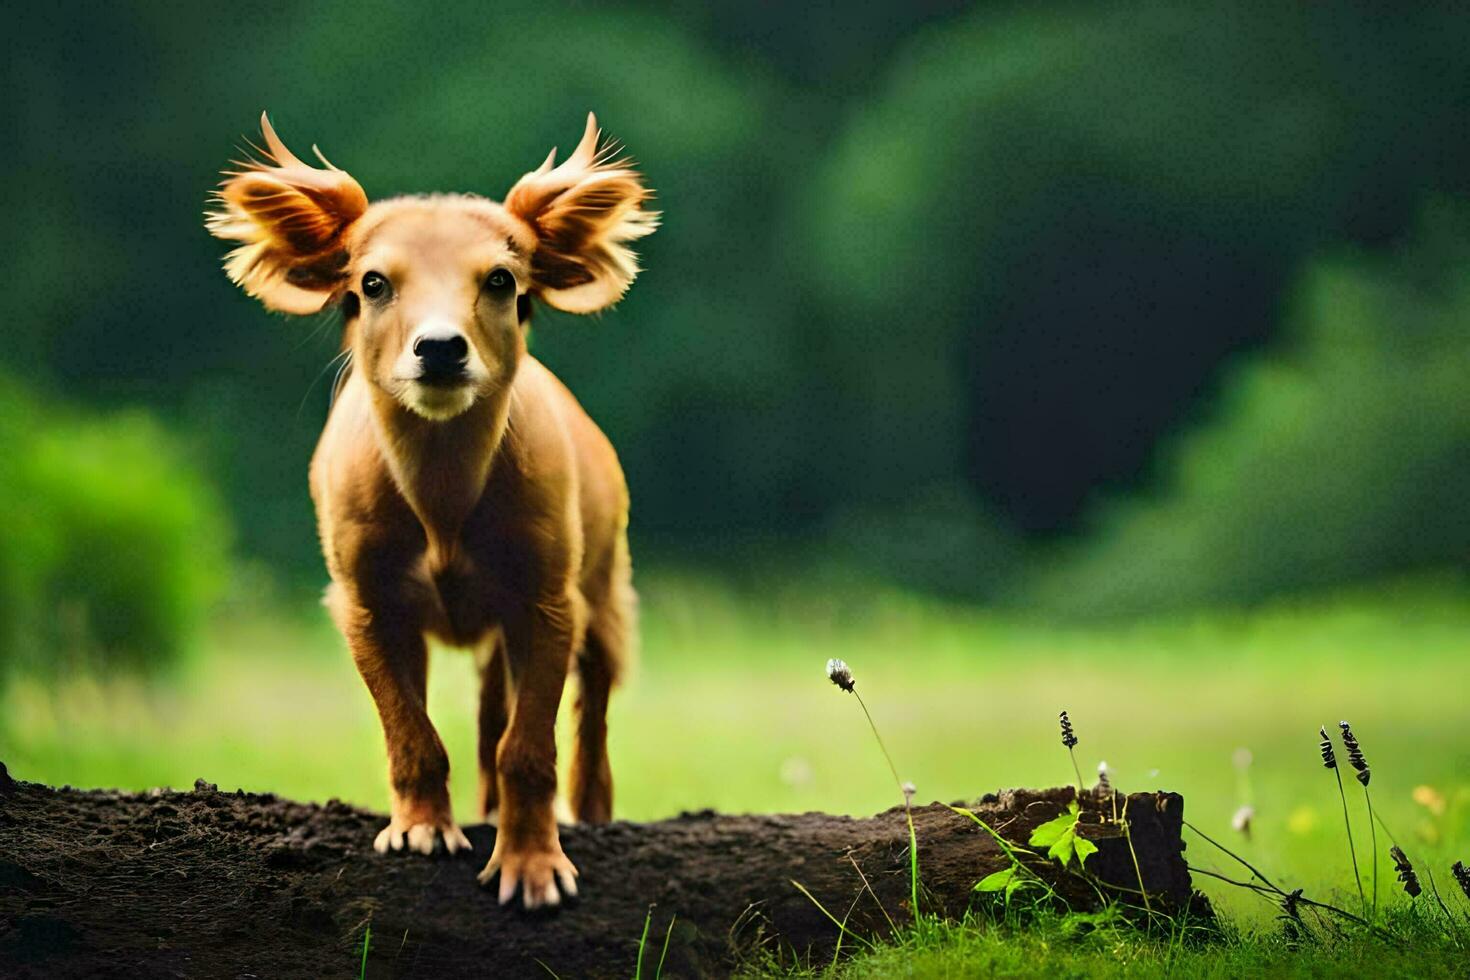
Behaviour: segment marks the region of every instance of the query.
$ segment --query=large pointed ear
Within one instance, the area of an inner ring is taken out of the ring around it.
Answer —
[[[589,112],[586,130],[576,150],[562,163],[554,168],[555,149],[538,170],[526,174],[512,187],[503,203],[507,210],[530,225],[536,232],[537,244],[532,260],[532,290],[551,306],[571,313],[588,313],[603,309],[621,298],[638,273],[637,257],[627,244],[652,232],[658,225],[659,213],[643,209],[651,195],[628,159],[616,158],[617,146],[601,140],[595,117]]]
[[[232,280],[271,309],[294,314],[318,313],[345,282],[347,257],[344,245],[347,229],[369,206],[363,189],[350,175],[335,167],[313,146],[325,169],[310,166],[288,151],[263,113],[260,124],[266,148],[255,148],[260,158],[237,161],[233,170],[225,171],[219,190],[215,192],[204,224],[218,238],[243,243],[228,254],[224,268]]]

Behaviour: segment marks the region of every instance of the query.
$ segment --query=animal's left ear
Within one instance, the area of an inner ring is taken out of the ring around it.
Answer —
[[[651,194],[627,159],[615,158],[617,146],[601,141],[595,117],[589,113],[586,130],[576,150],[562,163],[554,168],[555,149],[538,170],[526,174],[511,189],[503,202],[507,210],[532,226],[538,243],[532,259],[533,292],[553,307],[573,313],[588,313],[603,309],[621,298],[638,273],[637,258],[628,243],[652,233],[658,225],[659,213],[643,209]]]
[[[206,214],[206,228],[216,237],[242,243],[227,255],[224,269],[232,280],[271,309],[294,314],[318,313],[345,283],[347,255],[345,249],[346,231],[369,206],[363,188],[348,174],[332,165],[315,150],[325,169],[310,166],[288,151],[263,113],[260,124],[267,148],[258,151],[263,159],[237,162],[237,169],[229,171],[214,197],[214,209]]]

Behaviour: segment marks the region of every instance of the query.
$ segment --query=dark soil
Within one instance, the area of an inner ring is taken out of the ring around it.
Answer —
[[[550,976],[540,964],[562,977],[632,976],[648,909],[654,905],[646,976],[669,938],[665,976],[725,975],[741,958],[762,950],[784,957],[830,956],[838,930],[791,882],[799,881],[840,918],[851,907],[850,929],[875,935],[909,919],[908,834],[901,807],[863,820],[823,814],[726,816],[704,811],[654,823],[564,828],[562,845],[581,871],[582,899],[547,915],[497,907],[493,892],[478,888],[474,877],[493,847],[493,827],[466,827],[475,850],[470,857],[377,856],[370,847],[385,818],[335,801],[314,805],[244,792],[222,792],[201,780],[192,792],[128,793],[58,789],[11,780],[0,764],[0,976],[347,977],[359,972],[365,931],[370,925],[369,977]],[[1008,863],[993,840],[973,823],[936,804],[914,809],[927,908],[955,916],[966,909],[976,880]],[[1133,794],[1128,805],[1143,878],[1158,907],[1178,910],[1195,899],[1181,853],[1182,798],[1163,794]],[[1059,813],[1074,796],[1072,789],[1006,791],[973,804],[1006,838],[1024,843],[1032,828]],[[1085,799],[1087,832],[1101,847],[1087,866],[1101,882],[1136,888],[1138,881],[1127,847]],[[1096,906],[1098,890],[1070,874],[1055,880],[1074,907]],[[867,895],[853,862],[860,866],[876,895]]]

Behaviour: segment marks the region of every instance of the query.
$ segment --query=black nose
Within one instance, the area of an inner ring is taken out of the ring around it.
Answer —
[[[420,337],[413,343],[413,353],[419,358],[424,377],[429,378],[456,375],[460,373],[467,359],[468,349],[467,340],[461,335],[455,334],[447,337]]]

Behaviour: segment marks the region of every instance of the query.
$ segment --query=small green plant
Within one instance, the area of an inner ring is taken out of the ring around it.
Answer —
[[[360,963],[359,980],[365,980],[369,952],[371,939],[371,926],[369,922],[365,930],[363,938],[361,958]]]
[[[1047,847],[1047,856],[1057,861],[1065,868],[1075,859],[1077,866],[1082,869],[1086,858],[1098,850],[1096,844],[1077,833],[1081,814],[1078,800],[1074,799],[1065,812],[1035,828],[1027,841],[1031,847]]]
[[[650,905],[646,913],[644,926],[639,942],[635,970],[635,980],[643,980],[644,975],[643,971],[653,912],[655,906]],[[670,920],[657,964],[652,975],[654,980],[661,980],[674,925],[677,920],[676,914]]]
[[[1031,889],[1043,891],[1046,897],[1053,897],[1055,893],[1052,887],[1027,867],[1021,859],[1021,855],[1036,856],[1035,853],[1011,844],[984,820],[971,810],[946,804],[954,812],[971,820],[987,833],[1010,861],[1010,866],[992,873],[979,881],[973,888],[978,893],[1003,893],[1005,905],[1009,909],[1012,898],[1021,891]]]

